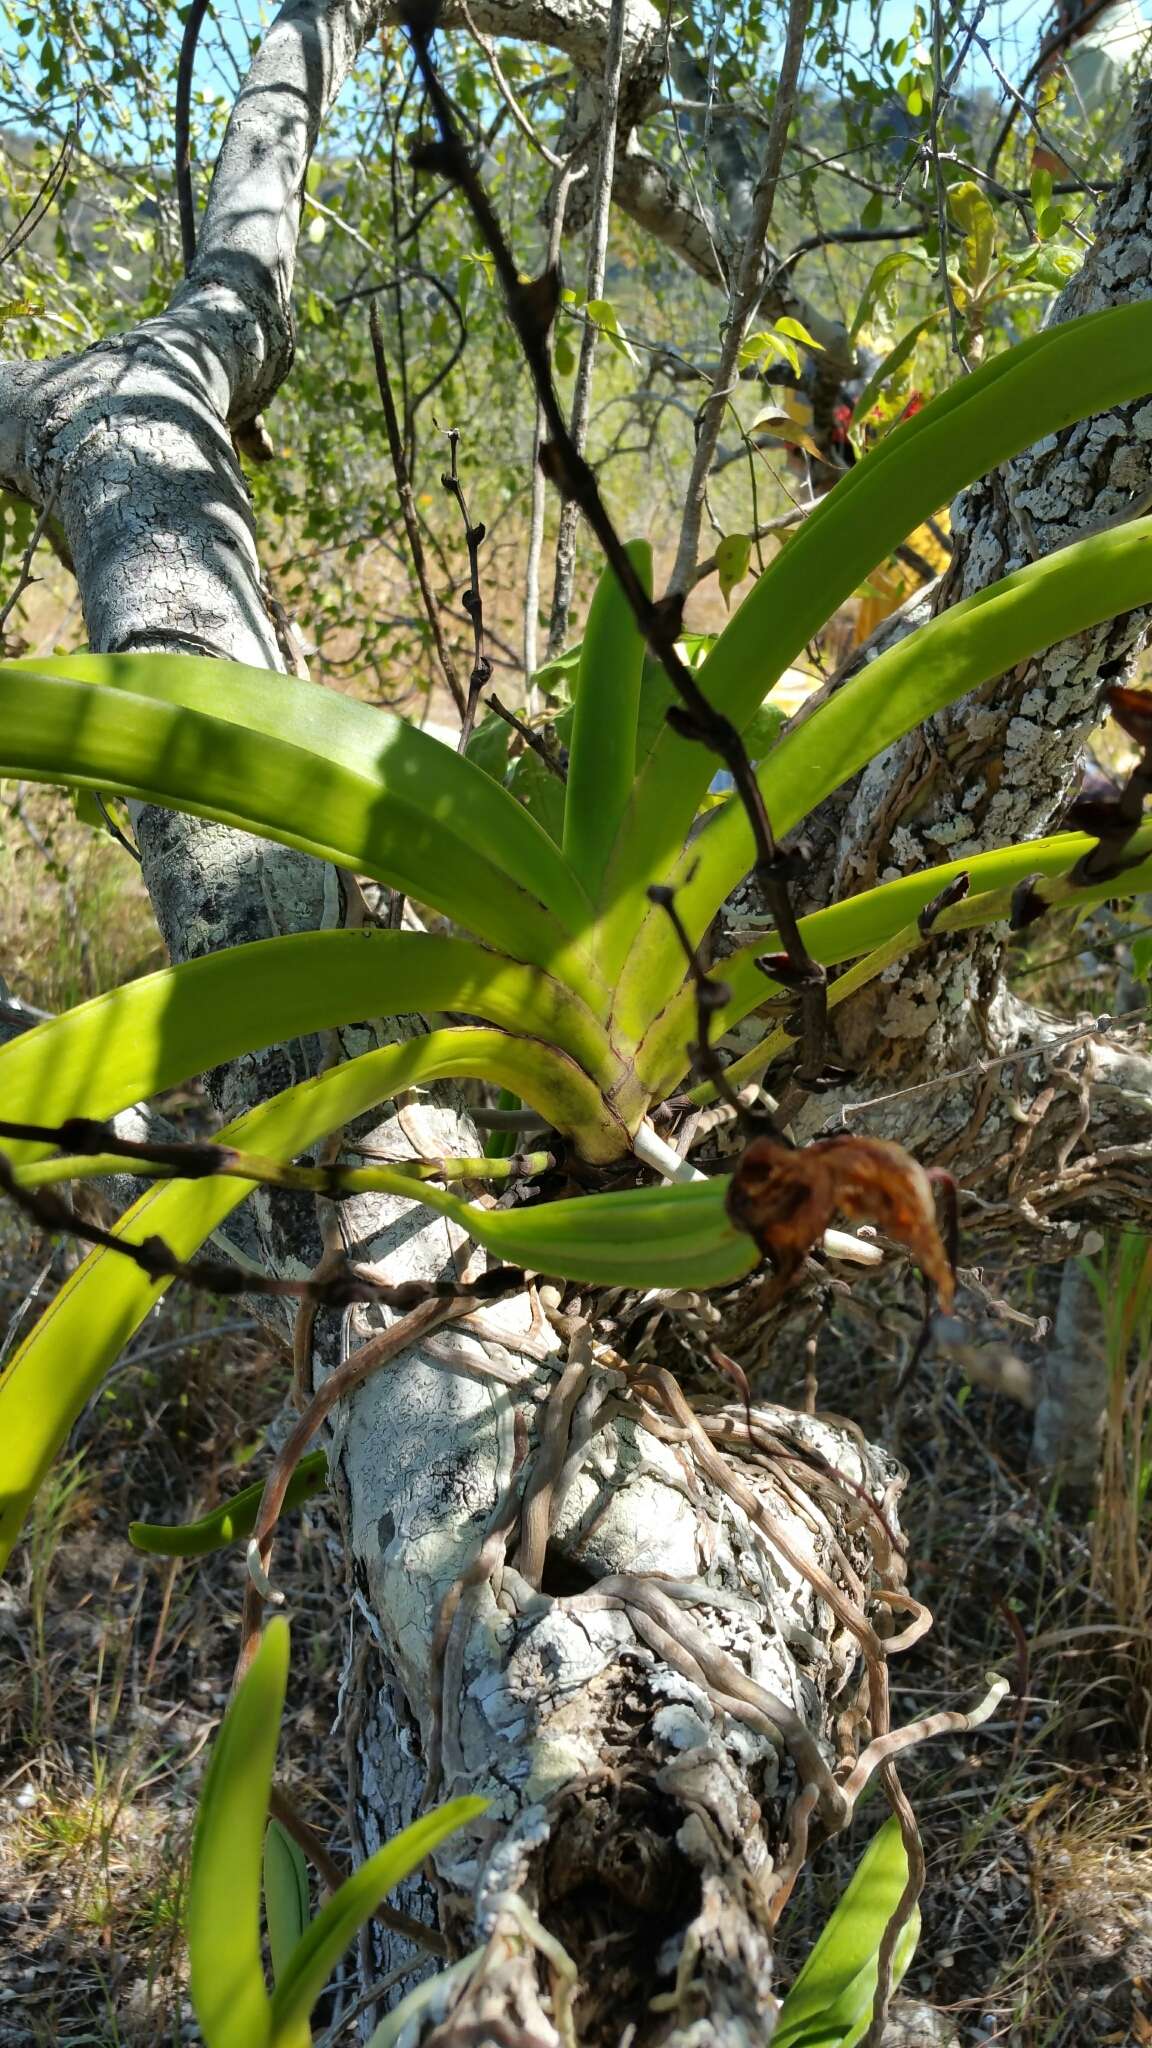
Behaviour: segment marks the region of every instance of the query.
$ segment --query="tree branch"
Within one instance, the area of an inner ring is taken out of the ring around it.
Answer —
[[[717,373],[710,394],[701,411],[696,448],[688,485],[675,562],[669,584],[670,592],[683,594],[690,586],[697,558],[699,533],[709,472],[727,404],[736,378],[739,355],[751,315],[759,302],[765,269],[765,249],[794,106],[812,0],[791,0],[769,135],[741,257],[733,285]]]

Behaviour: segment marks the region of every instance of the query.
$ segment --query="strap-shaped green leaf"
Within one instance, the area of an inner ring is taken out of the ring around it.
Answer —
[[[353,1872],[310,1923],[278,1977],[272,2001],[271,2048],[287,2048],[299,2038],[300,2030],[344,1951],[387,1893],[406,1878],[452,1833],[484,1812],[488,1802],[482,1798],[467,1796],[450,1801],[418,1819]]]
[[[0,1048],[0,1114],[10,1121],[59,1122],[72,1115],[104,1117],[249,1050],[362,1020],[418,1011],[451,1010],[541,1038],[577,1058],[604,1088],[619,1074],[603,1029],[579,999],[544,972],[468,941],[444,936],[388,932],[326,932],[254,942],[140,978],[42,1024]],[[41,1156],[45,1147],[5,1144],[13,1161]]]
[[[776,834],[785,835],[850,775],[923,720],[1042,649],[1117,614],[1152,603],[1152,519],[1145,518],[1085,539],[1024,568],[938,616],[870,663],[812,714],[784,735],[760,768],[758,778]],[[744,808],[730,799],[673,865],[669,879],[678,890],[677,905],[691,935],[698,936],[755,857]],[[683,979],[683,956],[665,917],[649,915],[630,948],[614,1012],[624,1034],[642,1036],[644,1024],[668,1002]]]
[[[869,2026],[876,1991],[878,1949],[907,1881],[908,1864],[897,1820],[893,1816],[882,1826],[865,1851],[847,1887],[782,2004],[772,2039],[774,2048],[854,2048]],[[914,1952],[919,1930],[919,1913],[914,1911],[898,1942],[892,1970],[893,1988],[900,1983]]]
[[[271,675],[264,684],[285,686],[283,704],[274,706],[241,680],[230,698],[231,665],[169,658],[188,704],[170,701],[177,688],[162,657],[116,657],[138,688],[77,679],[45,666],[0,665],[0,773],[132,795],[237,826],[385,881],[438,908],[484,939],[541,967],[569,955],[567,979],[602,1012],[607,998],[588,969],[583,938],[591,910],[558,850],[498,784],[430,738],[390,719],[385,736],[368,732],[355,765],[348,740],[326,747],[316,724],[331,715],[337,734],[344,734],[348,713],[370,710],[325,690],[310,691],[301,715],[291,679]]]
[[[123,1257],[100,1247],[73,1273],[0,1374],[0,1568],[5,1563],[32,1499],[78,1414],[164,1288]],[[489,1075],[504,1082],[549,1117],[585,1107],[603,1116],[600,1096],[569,1061],[532,1041],[480,1028],[435,1032],[400,1045],[382,1048],[306,1081],[246,1114],[219,1134],[225,1144],[287,1160],[399,1090],[447,1078]],[[190,1183],[171,1182],[149,1190],[118,1223],[118,1232],[137,1242],[156,1233],[180,1259],[189,1258],[250,1191],[248,1182],[208,1178]],[[398,1175],[396,1192],[409,1197],[414,1184]],[[454,1198],[442,1195],[435,1204],[451,1214]]]
[[[245,1488],[196,1521],[185,1524],[154,1524],[136,1521],[129,1524],[128,1538],[135,1548],[148,1554],[186,1558],[203,1556],[247,1538],[254,1529],[265,1484],[262,1479]],[[324,1489],[327,1481],[327,1456],[323,1450],[306,1454],[295,1469],[285,1494],[284,1511],[290,1510]]]
[[[646,646],[629,604],[611,568],[604,569],[591,604],[580,655],[564,817],[563,853],[593,902],[597,899],[604,870],[632,789],[635,771],[638,715]],[[648,542],[631,542],[626,550],[646,590],[651,591],[652,553]]]
[[[525,886],[575,930],[586,907],[551,839],[493,778],[441,741],[386,710],[302,679],[210,657],[148,654],[85,654],[17,659],[11,667],[138,694],[179,709],[202,713],[251,733],[304,748],[314,760],[373,777],[381,793],[408,807],[415,797],[424,814],[456,843],[461,835],[513,880]]]
[[[814,959],[824,966],[836,966],[880,948],[913,923],[921,910],[961,873],[969,875],[970,894],[941,920],[941,929],[962,930],[994,923],[1010,914],[1012,893],[1021,882],[1033,875],[1044,879],[1044,894],[1054,906],[1098,904],[1118,893],[1137,893],[1152,886],[1152,822],[1134,834],[1126,853],[1133,864],[1121,877],[1074,887],[1065,879],[1096,842],[1084,834],[1066,832],[930,867],[846,899],[799,921],[805,944]],[[637,1056],[636,1069],[651,1100],[663,1100],[687,1072],[688,1048],[695,1036],[695,994],[685,988],[655,1023]],[[714,1030],[719,1036],[782,989],[758,970],[756,958],[780,949],[778,936],[767,928],[756,941],[726,957],[719,971],[730,992],[730,1001],[718,1012]],[[692,1091],[710,1101],[712,1091]]]
[[[771,687],[838,607],[910,532],[963,487],[1039,439],[1087,415],[1152,390],[1152,301],[1141,301],[1054,327],[995,358],[939,396],[915,418],[900,425],[847,474],[783,547],[724,630],[699,672],[700,685],[712,703],[743,729]],[[668,877],[716,766],[714,757],[665,729],[641,771],[609,866],[605,895],[613,907],[598,941],[598,956],[610,980],[628,956],[635,929],[645,910],[643,889],[649,880]]]
[[[272,2040],[272,2009],[265,1985],[261,1951],[260,1898],[264,1831],[287,1680],[290,1635],[283,1619],[271,1621],[254,1660],[235,1695],[216,1740],[201,1797],[191,1859],[187,1911],[191,1997],[207,2048],[265,2048]]]

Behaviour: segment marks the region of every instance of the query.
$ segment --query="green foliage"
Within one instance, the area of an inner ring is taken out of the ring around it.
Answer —
[[[277,1618],[268,1627],[257,1655],[237,1692],[214,1745],[198,1811],[187,1898],[187,1929],[192,2000],[207,2048],[259,2048],[271,2038],[271,2009],[264,1979],[261,1949],[260,1904],[263,1839],[288,1673],[289,1635],[287,1624]]]
[[[182,1525],[131,1523],[128,1530],[129,1539],[135,1548],[147,1554],[186,1558],[203,1556],[252,1535],[264,1489],[264,1482],[258,1480],[195,1522]],[[289,1510],[323,1490],[327,1479],[327,1456],[323,1450],[306,1454],[297,1465],[285,1493],[284,1510]]]
[[[849,1883],[782,2004],[773,2036],[774,2048],[855,2048],[870,2024],[877,1985],[879,1947],[908,1880],[908,1862],[895,1815],[884,1824],[869,1845]],[[899,1984],[914,1954],[919,1932],[919,1913],[915,1910],[898,1938],[892,1971],[893,1989]]]
[[[278,1830],[267,1826],[268,1805],[287,1683],[290,1636],[286,1622],[274,1618],[236,1692],[213,1749],[198,1814],[188,1891],[187,1926],[192,2000],[207,2048],[308,2048],[308,2016],[340,1957],[383,1898],[459,1827],[485,1812],[485,1800],[461,1797],[420,1818],[349,1876],[314,1919],[309,1919],[306,1875],[296,1847]],[[266,1988],[261,1951],[261,1896],[263,1891],[275,1981],[271,1999]]]
[[[614,577],[608,573],[601,579],[589,614],[575,687],[574,715],[563,828],[563,852],[593,901],[598,897],[617,822],[627,802],[635,775],[636,742],[645,647],[629,604]],[[651,548],[645,543],[634,543],[630,551],[632,563],[651,595]]]
[[[265,1832],[263,1862],[263,1891],[265,1921],[274,1985],[281,1982],[292,1954],[305,1931],[310,1917],[310,1903],[307,1865],[301,1848],[274,1818],[268,1824]]]

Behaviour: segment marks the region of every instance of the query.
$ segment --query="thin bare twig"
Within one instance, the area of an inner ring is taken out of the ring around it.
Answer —
[[[697,948],[693,946],[675,904],[675,892],[665,885],[651,885],[647,892],[650,901],[665,911],[683,949],[696,998],[697,1040],[689,1051],[702,1079],[711,1083],[719,1100],[726,1104],[743,1129],[750,1135],[761,1135],[766,1131],[786,1142],[774,1119],[756,1106],[757,1097],[748,1103],[735,1092],[728,1078],[724,1064],[711,1040],[712,1019],[731,999],[731,991],[728,984],[708,972]]]
[[[494,42],[478,28],[466,4],[466,0],[462,0],[461,10],[470,33],[484,54],[497,89],[520,131],[533,149],[556,171],[561,172],[566,168],[565,160],[553,152],[543,141],[517,101],[502,71]]]
[[[463,755],[471,737],[481,691],[491,679],[493,665],[485,653],[483,603],[479,579],[479,550],[485,537],[486,529],[483,523],[472,525],[458,469],[459,430],[450,429],[447,436],[450,450],[450,470],[441,474],[441,483],[458,504],[464,524],[464,535],[469,561],[469,586],[460,599],[473,627],[474,657],[462,719],[457,751]]]
[[[586,279],[586,301],[591,304],[603,298],[615,161],[624,40],[625,0],[610,0],[599,144]],[[561,504],[556,547],[554,583],[548,642],[549,659],[561,653],[566,635],[575,575],[577,526],[581,507],[572,495]],[[569,430],[573,447],[582,456],[586,445],[598,328],[590,319],[583,329],[572,402]]]
[[[532,452],[532,495],[528,549],[526,562],[523,625],[523,654],[529,711],[535,709],[538,698],[534,681],[537,662],[540,586],[540,566],[544,539],[546,478],[539,458],[546,431],[546,421],[541,403],[537,397]],[[567,162],[554,184],[545,272],[552,273],[557,270],[569,192],[573,184],[586,174],[587,165],[574,166]]]
[[[69,170],[76,139],[76,130],[70,127],[55,159],[37,193],[0,249],[0,265],[9,260],[28,240],[59,194]]]
[[[390,454],[405,528],[422,603],[443,673],[463,724],[467,714],[467,699],[445,636],[436,598],[431,586],[399,421],[393,395],[376,301],[373,296],[369,308],[370,334],[376,378],[384,414]]]
[[[660,661],[681,703],[667,711],[667,720],[679,735],[708,747],[726,765],[749,820],[756,853],[756,875],[773,915],[785,952],[768,958],[765,970],[799,995],[804,1040],[794,1086],[816,1086],[823,1071],[826,1040],[826,974],[804,946],[790,892],[793,863],[775,839],[753,763],[734,723],[712,706],[677,649],[683,602],[675,592],[655,603],[648,594],[604,504],[593,469],[574,444],[554,387],[547,339],[558,298],[558,279],[553,272],[524,284],[483,185],[458,132],[451,107],[430,54],[431,18],[426,8],[411,7],[405,19],[416,60],[441,135],[438,143],[418,145],[411,155],[416,167],[453,180],[465,197],[499,278],[508,312],[534,380],[551,438],[540,449],[542,465],[564,496],[577,500],[654,656]]]
[[[563,762],[559,757],[555,743],[551,743],[545,735],[529,726],[507,707],[493,693],[486,699],[490,709],[510,726],[542,761],[548,770],[564,784],[567,780],[567,772]]]
[[[701,408],[695,453],[689,480],[675,563],[668,589],[682,595],[690,585],[697,558],[700,526],[712,461],[731,390],[737,379],[740,348],[763,289],[766,245],[794,106],[805,40],[811,14],[811,0],[790,0],[785,41],[763,166],[754,197],[751,217],[734,279],[718,367],[707,399]]]
[[[179,54],[174,113],[175,173],[184,268],[187,275],[195,256],[197,240],[190,157],[190,105],[195,54],[200,33],[210,0],[192,0],[185,19]]]
[[[53,500],[50,496],[39,512],[31,535],[23,553],[15,585],[0,611],[0,647],[4,642],[5,630],[9,619],[21,597],[32,581],[31,567],[37,549],[44,535],[51,513]]]
[[[462,1291],[449,1282],[381,1282],[347,1267],[322,1280],[280,1278],[255,1272],[227,1261],[180,1260],[159,1234],[133,1241],[81,1216],[53,1190],[23,1187],[6,1156],[0,1151],[0,1187],[28,1219],[50,1234],[64,1233],[124,1257],[153,1280],[182,1283],[219,1296],[285,1297],[340,1308],[356,1302],[376,1302],[402,1310],[431,1299],[455,1301]],[[56,1127],[0,1122],[0,1138],[58,1144],[67,1155],[96,1157],[113,1156],[156,1165],[182,1178],[231,1177],[264,1180],[325,1193],[336,1200],[371,1181],[373,1171],[331,1166],[275,1169],[270,1161],[250,1162],[248,1172],[237,1163],[244,1157],[225,1146],[122,1140],[107,1126],[79,1117]],[[467,1292],[492,1298],[523,1285],[521,1269],[501,1266],[471,1284]]]

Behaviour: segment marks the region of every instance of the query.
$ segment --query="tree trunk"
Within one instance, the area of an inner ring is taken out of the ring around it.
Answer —
[[[811,1807],[814,1830],[842,1825],[865,1778],[891,1766],[884,1693],[885,1656],[923,1622],[905,1593],[896,1510],[900,1471],[846,1422],[771,1410],[700,1403],[695,1418],[653,1356],[641,1382],[571,1309],[564,1320],[533,1291],[424,1340],[337,1412],[329,1443],[344,1521],[354,1635],[347,1728],[358,1771],[356,1836],[366,1852],[428,1799],[466,1788],[489,1796],[489,1816],[444,1851],[415,1908],[437,1913],[457,1955],[483,1957],[427,1989],[426,2026],[456,2001],[454,2039],[565,2042],[568,1956],[577,1973],[577,2038],[752,2048],[772,2031],[773,1930]],[[227,131],[193,269],[166,313],[75,358],[0,370],[0,471],[6,484],[53,508],[69,537],[93,648],[198,652],[282,668],[275,628],[262,588],[248,500],[228,431],[265,405],[292,362],[290,300],[303,175],[322,120],[378,14],[360,0],[289,0],[258,53]],[[135,819],[149,893],[173,960],[272,934],[340,922],[347,908],[339,876],[309,860],[203,822],[144,807]],[[462,1253],[456,1233],[412,1204],[373,1197],[340,1208],[346,1244],[393,1279],[454,1274]],[[243,1253],[280,1272],[308,1271],[323,1249],[313,1203],[258,1194],[229,1226]],[[229,1115],[301,1077],[333,1047],[276,1047],[211,1076],[213,1099]],[[385,1153],[473,1151],[457,1102],[392,1107],[372,1140]],[[1058,685],[1065,723],[1030,708],[1046,789],[1059,789],[1096,696],[1067,660]],[[389,1319],[385,1310],[318,1320],[312,1370],[324,1375]],[[1103,1048],[1098,1055],[1124,1104],[1117,1135],[1152,1095],[1141,1063]],[[1073,447],[1108,452],[1107,490],[1119,489],[1122,432],[1096,422]],[[581,49],[591,10],[549,8],[547,37]],[[942,1022],[962,1014],[950,980],[984,970],[936,967]],[[845,862],[872,859],[858,829],[863,797],[845,825]],[[889,817],[899,769],[890,760],[869,801]],[[1003,1035],[1017,1028],[1002,993],[983,1003]],[[1016,776],[1012,829],[1028,824],[1027,784]],[[983,1158],[975,1134],[960,1139],[963,1163]],[[933,1114],[922,1127],[933,1157],[940,1127]],[[481,25],[511,21],[512,9],[488,8]],[[1004,813],[989,789],[983,830]],[[341,1053],[363,1048],[352,1031],[339,1033]]]

